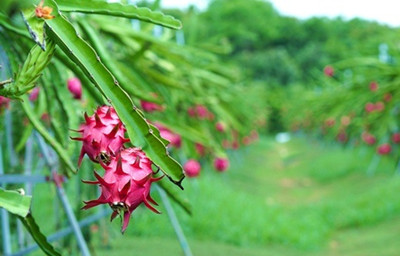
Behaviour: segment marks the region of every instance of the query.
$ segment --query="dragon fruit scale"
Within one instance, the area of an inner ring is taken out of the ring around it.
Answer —
[[[150,204],[159,205],[150,197],[150,188],[152,183],[162,178],[162,176],[157,178],[153,177],[152,163],[142,150],[137,148],[129,148],[121,150],[116,156],[111,156],[109,165],[106,165],[100,161],[101,166],[105,169],[104,178],[94,171],[96,181],[83,181],[89,184],[99,184],[101,189],[101,194],[99,198],[94,200],[84,202],[85,206],[81,209],[88,209],[101,204],[107,204],[112,208],[113,212],[111,216],[111,221],[118,215],[123,216],[123,220],[121,232],[125,231],[129,223],[130,217],[133,211],[142,203],[148,208],[154,212],[161,213]]]
[[[110,163],[110,157],[115,155],[123,148],[123,144],[129,141],[124,135],[126,130],[119,118],[114,108],[110,106],[101,106],[96,109],[95,113],[91,116],[88,116],[85,112],[85,123],[82,124],[77,132],[82,133],[82,137],[76,138],[72,138],[70,139],[81,141],[83,144],[78,162],[79,167],[85,154],[87,154],[90,159],[95,162],[102,162],[106,164]]]

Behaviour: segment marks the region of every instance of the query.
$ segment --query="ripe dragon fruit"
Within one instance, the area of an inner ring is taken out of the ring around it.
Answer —
[[[200,174],[201,166],[199,162],[193,159],[190,159],[185,163],[183,167],[185,174],[189,177],[196,177]]]
[[[81,99],[82,97],[82,87],[81,83],[79,79],[75,77],[74,77],[67,80],[67,87],[70,92],[71,92],[72,96],[76,99]]]
[[[107,165],[110,161],[110,157],[116,155],[122,148],[124,143],[129,141],[129,139],[123,137],[126,130],[119,118],[113,107],[109,106],[102,106],[97,108],[94,114],[89,117],[85,112],[85,123],[81,125],[80,129],[76,132],[82,133],[82,137],[78,138],[71,138],[74,140],[82,141],[83,144],[78,163],[79,167],[85,154],[87,154],[90,159],[95,162],[101,161]]]
[[[160,131],[160,136],[166,140],[170,142],[171,143],[167,146],[171,146],[176,148],[180,148],[182,144],[182,139],[180,135],[173,132],[166,127],[162,124],[158,122],[153,122],[155,123],[151,123]]]
[[[217,171],[222,172],[223,172],[228,169],[229,165],[229,160],[226,158],[217,157],[216,159],[215,157],[214,163],[214,167]]]
[[[162,176],[157,178],[153,177],[152,162],[141,149],[135,148],[122,149],[116,156],[111,156],[110,161],[108,165],[100,161],[101,166],[106,170],[103,178],[97,172],[93,172],[97,181],[83,181],[89,184],[99,184],[101,189],[101,194],[99,198],[94,200],[83,202],[86,204],[82,209],[88,209],[101,204],[107,204],[112,208],[113,212],[111,216],[111,221],[118,215],[123,215],[123,222],[121,232],[124,232],[129,224],[130,216],[137,207],[143,203],[149,209],[156,213],[161,213],[150,204],[159,205],[150,197],[150,188],[152,183],[162,178]]]
[[[392,149],[390,144],[388,143],[383,143],[385,144],[381,144],[379,147],[378,145],[377,152],[380,156],[381,155],[386,155],[390,153]]]

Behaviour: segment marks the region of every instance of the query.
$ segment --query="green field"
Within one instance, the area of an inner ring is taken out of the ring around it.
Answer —
[[[364,149],[345,149],[335,146],[324,145],[302,138],[296,138],[285,144],[280,144],[269,138],[263,138],[260,142],[231,154],[232,168],[226,173],[217,173],[209,167],[205,167],[199,179],[185,181],[185,192],[192,201],[194,213],[191,218],[178,208],[176,210],[194,255],[400,255],[399,233],[400,227],[400,198],[397,193],[400,189],[400,178],[394,174],[394,165],[385,159],[381,160],[374,175],[368,177],[366,173],[372,154]],[[118,220],[103,230],[96,231],[93,237],[93,247],[98,255],[182,255],[180,247],[165,213],[161,215],[156,215],[143,208],[136,212],[125,235],[121,235],[118,231],[119,225]]]
[[[280,144],[269,138],[263,138],[255,144],[231,153],[231,167],[227,173],[217,173],[209,166],[204,166],[200,178],[185,180],[183,193],[191,200],[193,208],[193,216],[189,216],[175,205],[174,207],[194,255],[380,255],[400,255],[399,233],[400,227],[400,198],[397,193],[400,189],[400,177],[395,174],[393,163],[382,157],[374,175],[367,175],[367,169],[374,153],[363,148],[347,149],[331,145],[326,145],[303,138],[295,138],[284,144]],[[164,213],[158,216],[142,206],[134,213],[129,227],[123,236],[119,232],[120,220],[116,219],[110,226],[108,218],[90,227],[83,232],[91,237],[91,248],[96,255],[183,255],[164,208],[160,202],[159,209]],[[61,206],[41,207],[47,202],[52,202],[55,192],[54,188],[45,183],[36,187],[34,195],[33,213],[44,233],[48,235],[54,231],[54,223],[60,223],[48,216],[57,216],[66,225],[67,221],[60,208],[58,215],[48,211]],[[69,197],[72,203],[77,205],[76,213],[86,215],[94,213],[95,209],[83,212],[78,209],[87,198],[75,197],[74,184],[78,179],[69,181]],[[74,248],[76,244],[73,238],[62,241],[62,247]],[[74,255],[78,252],[73,248],[71,251],[62,251],[63,255]],[[161,202],[158,193],[152,191],[156,201]],[[38,250],[34,255],[42,255]]]

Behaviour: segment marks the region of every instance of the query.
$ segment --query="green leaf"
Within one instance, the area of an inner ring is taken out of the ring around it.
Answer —
[[[19,217],[19,218],[32,237],[41,249],[46,255],[55,256],[61,256],[61,254],[56,251],[52,245],[48,242],[46,238],[41,232],[37,224],[31,214],[30,213],[25,217]]]
[[[0,188],[0,207],[1,207],[14,214],[23,217],[27,216],[29,212],[31,201],[31,196],[25,196],[20,193],[16,191],[6,190]]]
[[[32,38],[35,42],[35,43],[39,45],[44,52],[46,49],[46,43],[44,37],[44,20],[35,16],[35,8],[28,8],[30,9],[26,9],[21,12],[25,23]]]
[[[72,163],[68,154],[62,145],[50,135],[46,129],[42,124],[30,105],[30,102],[26,94],[21,97],[22,98],[21,105],[29,120],[37,131],[39,132],[44,139],[56,152],[69,171],[71,171],[64,174],[70,177],[70,172],[71,172],[76,174],[76,169]]]
[[[152,23],[166,27],[174,29],[179,29],[183,27],[180,21],[171,16],[142,7],[137,7],[133,5],[124,5],[120,3],[108,3],[104,1],[86,0],[85,1],[79,0],[58,0],[59,10],[67,12],[78,12],[94,14],[100,14],[120,17],[136,19]]]
[[[101,61],[99,57],[96,53],[77,33],[72,25],[61,15],[55,2],[51,0],[46,3],[58,14],[54,19],[46,20],[48,27],[48,35],[53,38],[66,55],[80,67],[98,89],[114,107],[121,120],[125,125],[131,141],[135,146],[143,149],[152,162],[162,170],[171,181],[183,189],[180,185],[184,177],[182,168],[179,163],[169,156],[165,146],[157,137],[144,118],[140,111],[133,105],[132,101],[126,92],[122,90],[118,82]]]
[[[7,30],[24,37],[29,38],[29,35],[27,31],[14,26],[13,25],[10,19],[2,13],[0,11],[0,25],[6,29]]]

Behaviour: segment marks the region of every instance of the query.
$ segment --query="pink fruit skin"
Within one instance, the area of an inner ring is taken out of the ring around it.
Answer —
[[[378,89],[378,83],[376,81],[372,81],[369,85],[370,91],[377,91]]]
[[[131,214],[137,207],[143,203],[146,207],[156,213],[161,213],[150,204],[158,205],[151,197],[150,192],[151,184],[163,177],[157,178],[153,177],[152,164],[151,160],[146,156],[144,152],[137,148],[129,148],[121,151],[115,156],[111,156],[110,163],[107,165],[102,162],[99,162],[105,171],[103,178],[96,172],[94,172],[97,181],[83,181],[86,183],[100,185],[101,190],[101,194],[99,198],[94,200],[84,202],[85,206],[81,209],[88,209],[101,204],[107,204],[112,208],[113,212],[111,216],[111,221],[119,214],[123,214],[123,222],[121,231],[124,232],[128,226]]]
[[[82,97],[82,87],[81,82],[78,78],[74,77],[67,80],[67,85],[68,89],[71,93],[75,99],[81,99]]]
[[[194,108],[192,107],[190,107],[190,109],[189,107],[187,111],[189,116],[191,117],[195,117],[196,116],[196,112]]]
[[[0,96],[0,108],[4,107],[7,108],[8,108],[10,100],[10,99],[6,97]]]
[[[366,109],[367,113],[370,113],[374,111],[375,109],[375,104],[374,104],[370,102],[368,102],[365,106],[365,111]]]
[[[202,144],[198,143],[195,143],[195,147],[196,151],[198,154],[198,155],[203,156],[205,155],[205,148]]]
[[[387,143],[380,145],[377,149],[377,153],[381,155],[385,155],[390,153],[391,151],[391,145]]]
[[[383,98],[384,101],[387,102],[391,101],[392,97],[392,94],[390,93],[386,93]]]
[[[374,136],[371,134],[367,132],[363,132],[362,135],[362,139],[366,144],[371,145],[375,144],[376,143],[376,139],[375,136]]]
[[[379,112],[384,110],[385,106],[386,105],[382,102],[380,101],[376,103],[374,108],[376,109],[374,110]]]
[[[142,108],[145,112],[149,112],[162,111],[165,109],[160,105],[155,103],[142,100],[140,102]]]
[[[217,122],[215,126],[217,131],[222,132],[226,131],[225,130],[225,125],[221,122]]]
[[[38,87],[34,87],[36,88],[33,88],[29,96],[29,100],[33,102],[37,100],[39,94],[40,88]]]
[[[324,69],[324,74],[329,77],[332,77],[334,75],[334,71],[333,67],[328,65],[328,67],[327,65]]]
[[[207,118],[208,114],[208,111],[206,107],[202,105],[196,105],[195,108],[196,113],[199,118],[202,119],[203,119]]]
[[[228,169],[229,165],[229,160],[227,158],[223,158],[217,157],[214,161],[214,167],[217,171],[222,172],[226,171]]]
[[[170,145],[176,148],[180,148],[182,143],[182,139],[180,135],[178,134],[173,133],[173,132],[160,123],[156,122],[155,122],[152,124],[158,128],[160,132],[160,136],[166,140],[170,141]]]
[[[392,136],[392,142],[396,144],[399,144],[400,142],[400,133],[394,133]]]
[[[342,131],[338,133],[336,138],[338,138],[336,139],[340,142],[346,142],[348,139],[347,133],[344,131]]]
[[[80,130],[77,131],[83,134],[81,138],[71,138],[74,140],[82,141],[83,144],[78,163],[79,167],[84,156],[86,153],[92,161],[99,162],[100,160],[105,161],[112,155],[114,155],[122,149],[124,143],[129,141],[129,139],[123,138],[126,130],[119,118],[113,107],[109,106],[102,106],[97,109],[93,115],[89,117],[85,114],[85,123],[80,126]]]
[[[201,166],[199,162],[193,159],[190,159],[185,163],[183,167],[184,171],[187,176],[192,178],[195,177],[199,176],[201,168]]]

